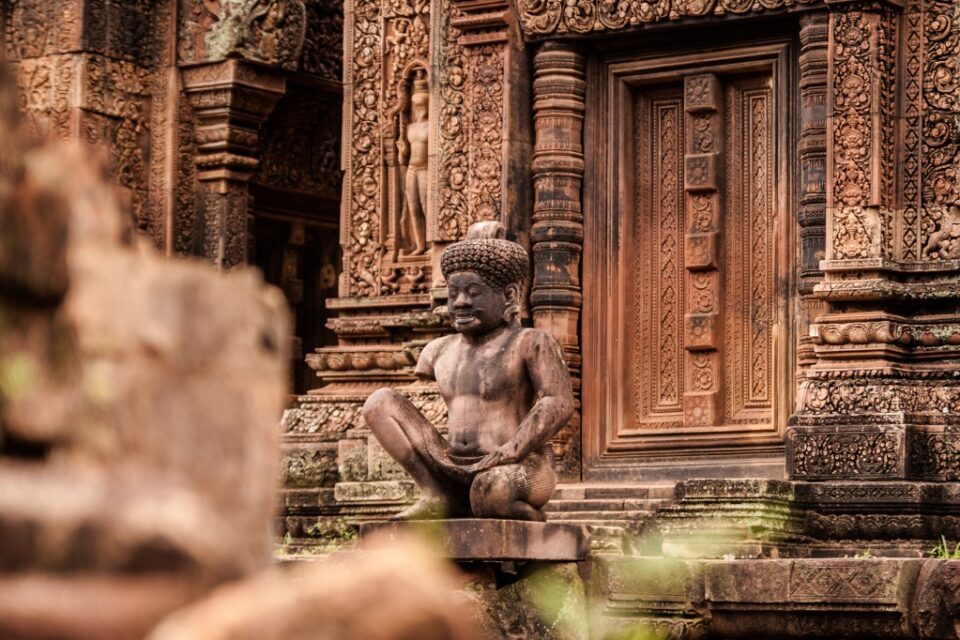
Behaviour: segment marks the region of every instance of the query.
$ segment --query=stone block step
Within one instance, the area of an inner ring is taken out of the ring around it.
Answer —
[[[592,521],[603,523],[614,521],[631,521],[646,520],[653,517],[653,512],[645,510],[625,510],[623,511],[566,511],[548,512],[548,519],[551,521]]]
[[[547,512],[598,511],[652,511],[661,506],[664,501],[657,499],[634,499],[553,499],[543,508]]]
[[[605,484],[572,483],[558,485],[553,498],[562,500],[585,499],[649,499],[668,500],[673,498],[675,483],[620,484]]]
[[[602,535],[603,536],[622,536],[628,527],[636,523],[625,520],[606,520],[602,521],[592,520],[582,520],[566,519],[559,521],[551,519],[547,521],[560,522],[567,524],[580,525],[586,528],[587,532],[592,536]]]

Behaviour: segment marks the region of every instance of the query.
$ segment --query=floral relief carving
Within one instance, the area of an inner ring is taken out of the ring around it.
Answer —
[[[338,199],[341,185],[340,159],[341,115],[336,103],[323,101],[314,92],[297,91],[288,94],[279,104],[276,111],[264,125],[261,135],[260,163],[254,179],[280,188],[322,194],[331,199]]]
[[[465,73],[470,83],[467,111],[470,115],[468,151],[467,220],[463,222],[468,226],[476,221],[497,219],[501,216],[500,203],[502,189],[501,176],[502,169],[501,164],[503,125],[503,89],[504,63],[502,50],[499,46],[485,45],[470,49],[465,61]]]
[[[348,182],[343,195],[348,201],[343,219],[343,282],[341,286],[341,295],[379,296],[382,284],[380,262],[384,249],[380,241],[380,219],[378,213],[381,200],[381,128],[380,101],[382,70],[382,37],[380,3],[373,0],[360,0],[355,3],[352,19],[347,21],[347,43],[349,64],[345,71],[345,84],[352,89],[345,94],[345,100],[352,101],[352,110],[346,110],[347,122],[344,127],[350,131],[349,146],[345,153],[346,157],[345,175]]]
[[[834,158],[835,162],[834,199],[836,207],[863,207],[869,205],[871,191],[869,162],[873,131],[869,120],[871,107],[870,30],[868,15],[861,12],[851,12],[834,15],[834,61],[833,96],[835,117],[834,132]]]
[[[896,80],[895,46],[897,37],[896,16],[887,10],[877,13],[852,11],[832,14],[833,44],[833,111],[832,150],[834,163],[832,193],[833,219],[833,259],[892,257],[893,168],[888,150],[895,146]],[[875,150],[877,143],[885,149],[878,156]]]
[[[805,416],[878,414],[903,412],[916,414],[949,415],[960,413],[960,388],[955,384],[943,382],[900,380],[880,381],[867,378],[809,380],[802,383],[798,395],[798,414]]]
[[[459,13],[449,0],[441,0],[438,21],[440,34],[434,60],[438,68],[438,82],[440,99],[436,137],[439,142],[435,155],[438,159],[436,216],[436,235],[439,240],[452,241],[462,238],[468,226],[466,189],[468,171],[465,151],[466,147],[466,91],[467,83],[464,53],[464,47],[459,43],[460,31],[450,24],[451,18]]]
[[[950,0],[931,0],[925,3],[922,34],[922,96],[919,119],[922,125],[921,136],[921,218],[919,236],[923,250],[920,256],[922,260],[960,259],[956,246],[956,230],[957,208],[960,204],[960,103],[960,20],[955,3]]]
[[[789,435],[793,465],[793,477],[880,476],[896,473],[899,465],[899,454],[903,445],[902,439],[895,432],[810,434],[793,432]]]
[[[295,435],[336,435],[362,424],[360,413],[362,401],[346,401],[326,400],[321,402],[313,401],[300,402],[295,406],[285,411],[281,420],[281,429],[284,434]]]

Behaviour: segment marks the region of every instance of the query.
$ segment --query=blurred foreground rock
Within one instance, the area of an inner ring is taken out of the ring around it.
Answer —
[[[162,616],[222,581],[251,574],[270,564],[277,456],[276,423],[286,401],[289,319],[282,296],[250,269],[219,276],[203,264],[169,260],[135,245],[122,202],[95,162],[78,147],[43,145],[27,138],[18,127],[14,93],[6,77],[0,81],[0,295],[0,638],[138,638]]]
[[[450,601],[458,580],[453,567],[411,539],[395,543],[394,549],[371,552],[347,553],[318,562],[302,562],[287,568],[277,568],[254,579],[222,587],[197,604],[172,615],[149,636],[149,640],[335,640],[351,638],[370,640],[465,640],[479,637],[466,610]]]

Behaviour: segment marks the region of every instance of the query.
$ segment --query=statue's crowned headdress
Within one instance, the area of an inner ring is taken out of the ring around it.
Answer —
[[[509,285],[514,284],[522,285],[527,278],[529,265],[529,257],[527,251],[519,244],[506,239],[503,226],[498,222],[479,222],[472,225],[468,231],[466,239],[455,243],[446,248],[441,258],[441,269],[445,278],[457,272],[475,272],[486,282],[497,289],[502,290]]]
[[[412,82],[411,95],[411,100],[415,103],[426,104],[429,100],[429,82],[424,70],[418,70]]]

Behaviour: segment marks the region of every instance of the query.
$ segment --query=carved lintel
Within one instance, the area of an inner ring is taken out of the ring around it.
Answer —
[[[181,70],[184,89],[195,115],[196,123],[195,133],[197,177],[205,190],[200,200],[203,210],[203,253],[222,269],[245,263],[247,254],[248,181],[258,167],[259,129],[285,92],[285,79],[281,72],[234,59],[186,67]]]
[[[519,22],[524,37],[529,40],[549,38],[559,36],[573,36],[600,32],[628,30],[653,24],[682,19],[707,20],[713,17],[750,17],[762,12],[767,13],[801,10],[824,6],[824,0],[766,0],[747,2],[740,0],[659,0],[655,2],[609,2],[605,0],[517,0]]]

